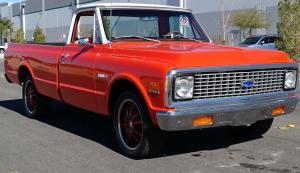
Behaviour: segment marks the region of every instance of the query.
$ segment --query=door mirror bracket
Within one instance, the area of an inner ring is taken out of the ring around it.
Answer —
[[[89,38],[82,38],[78,40],[78,43],[80,47],[82,47],[93,48],[94,46],[94,44],[91,44],[89,40]]]

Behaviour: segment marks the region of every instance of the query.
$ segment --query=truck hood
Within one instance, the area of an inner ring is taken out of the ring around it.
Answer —
[[[202,67],[215,66],[224,66],[247,65],[263,64],[284,63],[289,63],[294,62],[288,58],[287,54],[281,51],[267,50],[249,48],[245,48],[224,46],[215,45],[211,43],[203,42],[204,43],[176,41],[156,43],[148,42],[123,42],[114,42],[113,47],[114,55],[124,57],[144,59],[155,61],[159,61],[171,64],[178,68]]]

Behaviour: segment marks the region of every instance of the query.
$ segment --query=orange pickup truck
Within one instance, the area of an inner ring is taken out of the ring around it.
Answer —
[[[28,117],[35,118],[47,113],[53,99],[106,116],[113,116],[116,139],[122,153],[133,158],[144,158],[159,154],[163,144],[165,131],[178,131],[227,126],[233,134],[246,136],[257,137],[263,135],[271,127],[274,117],[292,113],[298,101],[296,94],[298,67],[283,51],[265,50],[214,45],[189,9],[167,6],[124,3],[97,3],[80,7],[73,15],[69,37],[66,43],[32,44],[10,44],[5,54],[5,74],[9,82],[17,83],[23,87],[24,108]]]

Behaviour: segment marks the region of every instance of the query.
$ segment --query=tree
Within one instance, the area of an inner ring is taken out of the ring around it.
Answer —
[[[33,34],[33,41],[36,43],[44,43],[46,40],[45,34],[44,33],[42,29],[43,28],[41,28],[38,26],[37,26]]]
[[[25,43],[26,42],[25,37],[25,36],[24,32],[22,28],[20,28],[16,31],[15,36],[15,41],[18,43]]]
[[[232,12],[232,8],[234,4],[235,0],[231,0],[231,5],[229,11],[228,9],[228,13],[225,12],[225,5],[224,0],[221,0],[221,16],[222,22],[221,20],[222,24],[221,29],[222,29],[223,41],[222,41],[224,45],[226,44],[226,40],[227,40],[226,36],[228,31],[230,20]]]
[[[0,32],[7,40],[7,42],[10,42],[11,40],[11,35],[13,31],[13,24],[8,18],[4,18],[0,20]]]
[[[246,36],[245,34],[248,29],[248,35],[251,36],[252,34],[253,29],[268,28],[270,25],[266,18],[266,13],[261,10],[253,9],[247,9],[249,10],[245,10],[238,12],[236,12],[233,18],[233,25],[239,28],[243,33],[244,39]]]
[[[278,48],[285,51],[289,53],[290,57],[295,59],[300,57],[300,0],[280,0],[278,5],[279,13],[279,19],[277,27],[278,29],[278,35],[282,38],[276,44]]]

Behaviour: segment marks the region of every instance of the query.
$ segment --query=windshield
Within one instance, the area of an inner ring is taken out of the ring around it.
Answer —
[[[187,12],[160,11],[156,10],[113,10],[112,12],[109,10],[102,10],[102,16],[106,35],[108,39],[116,40],[127,39],[136,39],[139,37],[160,40],[160,41],[167,40],[183,40],[194,39],[202,41],[210,41],[206,35],[197,22],[192,14]],[[143,39],[139,39],[142,41],[148,41]],[[112,16],[109,15],[112,13]]]
[[[255,44],[262,38],[260,37],[250,37],[248,38],[244,41],[240,44],[245,44],[250,45]]]

